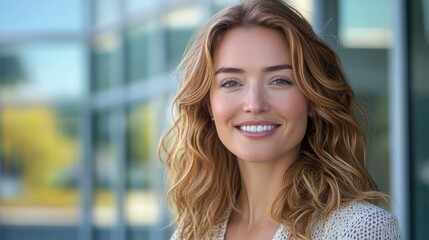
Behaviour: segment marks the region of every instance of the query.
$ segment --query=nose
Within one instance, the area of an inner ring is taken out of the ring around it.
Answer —
[[[243,111],[250,113],[257,113],[261,112],[268,111],[270,107],[267,101],[267,94],[263,86],[258,84],[257,84],[253,86],[250,86],[248,90],[244,100]]]

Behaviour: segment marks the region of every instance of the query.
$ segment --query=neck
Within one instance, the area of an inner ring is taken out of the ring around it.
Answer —
[[[265,222],[269,221],[269,206],[282,188],[284,174],[290,164],[282,164],[281,166],[278,164],[256,163],[250,163],[239,160],[239,164],[242,184],[240,192],[237,199],[237,205],[240,211],[240,216],[249,225],[253,225],[261,222]]]

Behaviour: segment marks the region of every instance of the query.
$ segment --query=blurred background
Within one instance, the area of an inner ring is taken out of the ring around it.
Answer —
[[[173,229],[164,199],[165,187],[164,171],[156,154],[159,137],[168,124],[168,108],[177,85],[174,71],[192,34],[212,15],[236,0],[0,0],[0,240],[117,240],[168,239]],[[406,239],[429,239],[429,126],[429,0],[359,0],[289,0],[312,24],[317,33],[331,45],[340,56],[358,97],[368,115],[369,125],[368,166],[380,189],[392,195],[392,205],[386,207],[397,216]]]

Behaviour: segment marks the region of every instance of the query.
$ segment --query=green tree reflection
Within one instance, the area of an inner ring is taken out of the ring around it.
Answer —
[[[49,206],[67,206],[76,205],[77,198],[76,193],[76,189],[65,185],[63,175],[68,173],[72,175],[73,166],[76,162],[77,154],[77,146],[76,139],[67,138],[58,127],[57,120],[55,113],[50,107],[36,105],[38,106],[12,107],[6,107],[2,109],[2,145],[3,175],[14,178],[22,183],[16,191],[16,196],[10,196],[2,201],[4,205],[26,205]]]

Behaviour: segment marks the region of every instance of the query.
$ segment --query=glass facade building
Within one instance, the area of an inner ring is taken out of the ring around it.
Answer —
[[[193,33],[213,14],[237,0],[48,0],[42,1],[0,0],[0,240],[28,239],[107,240],[168,239],[171,233],[170,216],[164,199],[165,189],[164,169],[157,156],[159,137],[169,124],[169,106],[177,87],[175,70]],[[337,51],[357,95],[367,114],[369,143],[368,166],[380,189],[392,195],[392,206],[384,206],[397,215],[406,239],[429,239],[429,154],[429,0],[360,1],[344,0],[287,0],[309,19],[317,33]]]

